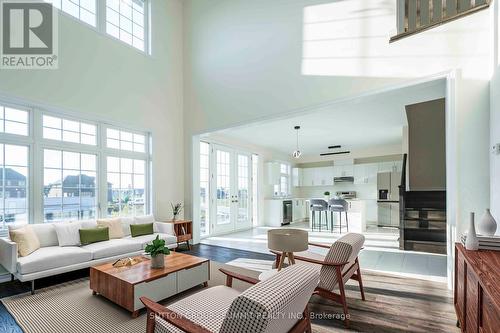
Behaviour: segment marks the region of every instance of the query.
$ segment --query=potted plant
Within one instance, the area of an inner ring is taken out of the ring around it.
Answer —
[[[165,246],[165,240],[159,239],[159,235],[157,235],[155,240],[151,241],[153,242],[149,244],[148,243],[144,251],[151,256],[151,268],[164,268],[164,256],[170,254],[170,250]]]
[[[330,193],[329,191],[325,191],[324,194],[324,199],[327,201],[331,200],[330,199]]]
[[[183,208],[183,205],[180,203],[175,204],[175,206],[172,202],[171,204],[173,215],[173,221],[177,220],[178,217]]]

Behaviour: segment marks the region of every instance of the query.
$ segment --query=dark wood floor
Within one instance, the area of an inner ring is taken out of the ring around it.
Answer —
[[[185,247],[181,247],[178,251],[189,254],[206,258],[218,262],[225,263],[240,258],[268,260],[273,260],[273,256],[265,254],[208,245],[199,244],[193,246],[189,252]],[[36,280],[35,289],[43,288],[65,282],[70,281],[89,276],[89,269],[85,269]],[[0,284],[0,298],[6,297],[28,292],[30,291],[30,283],[22,283],[16,280],[12,282],[7,282]],[[0,332],[13,333],[21,333],[22,331],[13,318],[0,301]]]

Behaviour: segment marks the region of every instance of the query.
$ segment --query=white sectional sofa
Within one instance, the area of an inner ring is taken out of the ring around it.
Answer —
[[[171,224],[155,221],[154,216],[143,216],[138,219],[129,217],[120,218],[124,237],[82,246],[59,246],[57,234],[53,223],[30,224],[40,242],[40,248],[25,257],[19,257],[17,245],[8,238],[0,238],[0,264],[14,276],[22,282],[31,281],[32,294],[34,290],[34,280],[92,266],[102,263],[109,262],[122,258],[142,254],[147,243],[151,242],[158,235],[166,241],[166,245],[171,249],[177,248],[177,240]],[[135,237],[130,236],[130,224],[140,224],[142,223],[154,223],[154,234]],[[96,228],[98,223],[94,220],[78,221],[82,228]]]

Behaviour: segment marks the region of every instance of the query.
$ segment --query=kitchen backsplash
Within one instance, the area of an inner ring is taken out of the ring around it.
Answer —
[[[308,187],[301,187],[295,188],[294,195],[295,197],[308,198],[322,198],[325,191],[329,191],[333,197],[337,191],[356,191],[358,199],[371,200],[377,200],[377,184],[336,184],[336,185]]]

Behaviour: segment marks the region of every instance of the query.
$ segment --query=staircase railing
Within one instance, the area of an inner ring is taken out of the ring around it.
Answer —
[[[392,37],[390,41],[392,42],[416,33],[420,32],[473,13],[489,7],[491,0],[397,0],[397,35]]]

